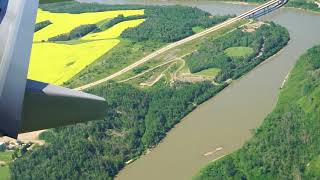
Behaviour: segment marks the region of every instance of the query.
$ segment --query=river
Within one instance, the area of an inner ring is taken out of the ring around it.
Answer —
[[[230,153],[240,148],[251,136],[251,131],[259,126],[270,111],[271,112],[276,103],[278,94],[283,81],[295,63],[299,56],[309,48],[320,43],[320,14],[311,13],[294,9],[284,8],[262,18],[262,20],[273,21],[287,28],[290,32],[291,40],[289,44],[278,54],[252,71],[242,78],[234,82],[226,89],[200,106],[181,121],[176,127],[172,129],[161,143],[148,154],[141,157],[123,169],[119,174],[116,179],[121,180],[180,180],[190,179],[198,170],[212,161],[222,156]],[[253,6],[205,1],[159,1],[133,0],[129,1],[123,0],[97,0],[95,2],[125,4],[125,3],[138,4],[179,4],[198,7],[213,14],[239,14],[253,8]],[[214,150],[218,148],[224,148],[218,152]]]

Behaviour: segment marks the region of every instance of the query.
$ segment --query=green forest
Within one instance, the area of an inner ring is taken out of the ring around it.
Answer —
[[[197,8],[193,8],[180,6],[168,6],[166,7],[152,7],[146,8],[145,13],[146,18],[147,16],[147,21],[135,28],[131,28],[124,31],[122,35],[123,38],[127,38],[138,42],[150,40],[154,41],[165,42],[172,42],[177,41],[195,33],[192,28],[196,27],[207,28],[224,21],[231,16],[218,16],[210,17],[212,15]]]
[[[166,132],[170,129],[199,104],[213,96],[225,87],[224,85],[216,86],[209,82],[204,82],[195,84],[177,84],[172,87],[166,87],[158,86],[145,91],[125,84],[116,84],[104,85],[88,91],[106,98],[108,106],[104,120],[97,121],[61,128],[51,130],[46,132],[41,135],[42,139],[46,140],[46,145],[28,153],[20,159],[11,164],[11,179],[112,179],[125,164],[125,162],[140,155],[147,148],[156,144],[165,136]]]
[[[320,179],[320,121],[320,58],[320,46],[316,46],[309,50],[305,54],[301,56],[291,73],[287,82],[281,91],[277,105],[271,114],[270,113],[261,126],[255,130],[253,138],[246,143],[241,149],[232,154],[205,167],[194,179],[271,179],[269,180],[278,179]]]
[[[197,83],[177,83],[172,86],[167,86],[161,83],[151,88],[143,89],[127,84],[112,83],[99,86],[89,90],[89,92],[106,98],[108,107],[104,119],[77,125],[54,129],[47,131],[40,136],[46,141],[45,145],[27,153],[21,158],[10,164],[11,179],[112,179],[125,164],[128,160],[136,158],[149,148],[156,145],[172,127],[197,106],[223,89],[227,84],[213,85],[210,81]],[[212,25],[220,22],[230,16],[217,16],[212,18],[210,14],[195,8],[178,6],[154,6],[145,8],[147,20],[144,22],[150,24],[150,31],[157,31],[168,28],[180,27],[179,31],[174,32],[176,37],[170,40],[165,40],[173,37],[169,34],[164,34],[164,40],[159,42],[152,33],[147,39],[138,40],[134,39],[136,32],[127,32],[128,37],[122,40],[120,44],[98,60],[96,64],[90,65],[84,73],[77,76],[65,86],[74,86],[87,81],[86,76],[90,78],[112,72],[116,68],[122,68],[160,47],[167,42],[182,38],[187,35],[178,36],[180,32],[190,32],[194,26],[207,26],[204,21]],[[141,6],[129,6],[121,5],[109,6],[94,4],[82,4],[74,2],[64,2],[60,3],[44,4],[39,6],[48,11],[79,13],[87,11],[99,11],[119,9],[141,9]],[[97,27],[85,25],[74,30],[67,35],[75,38],[91,31]],[[128,19],[120,16],[102,25],[106,28]],[[184,14],[185,19],[181,18],[176,22],[178,14]],[[137,31],[145,32],[143,25],[141,30],[138,27]]]
[[[222,82],[228,79],[236,79],[238,78],[277,52],[285,46],[290,39],[288,31],[284,28],[271,22],[271,23],[263,25],[254,32],[243,32],[240,28],[226,35],[214,40],[210,40],[207,42],[201,44],[198,50],[187,57],[186,61],[191,72],[196,73],[209,68],[217,68],[221,70],[215,79],[218,82]],[[225,50],[231,47],[248,47],[253,49],[253,53],[243,57],[231,56],[226,53]]]
[[[146,88],[137,87],[129,84],[112,82],[100,85],[86,91],[106,98],[107,107],[105,111],[105,118],[101,120],[48,130],[42,134],[40,138],[46,141],[45,145],[34,149],[10,164],[11,179],[113,179],[118,172],[124,167],[129,160],[137,158],[149,148],[156,146],[165,136],[167,132],[183,118],[200,104],[215,95],[228,85],[223,82],[216,86],[211,80],[194,83],[179,82],[169,85],[160,81],[152,87]],[[73,2],[60,2],[62,3],[43,4],[39,7],[54,12],[63,12],[76,13],[123,9],[145,9],[147,20],[141,25],[136,28],[125,31],[122,35],[122,42],[64,85],[70,87],[74,87],[106,76],[132,63],[151,52],[170,42],[178,40],[195,33],[191,30],[195,27],[206,28],[222,21],[231,16],[213,16],[196,8],[179,6],[153,6],[147,7],[132,5],[111,5],[85,4]],[[286,44],[289,39],[287,31],[271,22],[269,26],[264,27],[264,31],[270,31],[270,34],[259,30],[260,35],[269,36],[266,39],[250,35],[246,36],[247,46],[251,48],[251,42],[265,42],[256,46],[258,50],[265,49],[263,53],[264,60],[271,55],[275,53]],[[218,49],[219,53],[230,47],[243,45],[241,30],[235,30],[233,34],[235,42],[230,42],[225,38],[218,40],[222,46]],[[204,56],[212,56],[209,47],[215,45],[209,40],[209,46],[201,45],[200,53],[208,52]],[[257,61],[248,66],[246,61],[242,59],[237,59],[244,62],[247,71],[261,62]],[[228,59],[224,65],[229,68],[234,63],[232,57],[230,62]],[[112,23],[118,23],[126,19],[121,17],[117,17]],[[145,67],[141,67],[134,70],[138,72],[144,71]],[[81,27],[80,31],[87,32],[87,27]],[[246,71],[238,69],[237,73]],[[196,54],[192,54],[191,58],[195,58]],[[221,68],[223,72],[230,70]],[[254,54],[249,56],[253,58]]]

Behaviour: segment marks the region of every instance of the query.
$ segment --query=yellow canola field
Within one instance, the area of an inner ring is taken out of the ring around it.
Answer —
[[[120,15],[126,16],[139,15],[143,15],[145,10],[120,10],[100,12],[88,13],[75,14],[63,13],[53,13],[39,9],[36,22],[38,23],[44,21],[49,20],[53,23],[42,30],[35,33],[34,37],[34,41],[37,42],[41,41],[45,41],[52,37],[69,32],[73,29],[82,25],[89,24],[94,24],[107,19],[112,19]]]
[[[48,43],[50,42],[41,43],[36,41],[44,39],[63,33],[69,32],[76,27],[78,27],[80,22],[73,22],[77,20],[81,20],[81,24],[90,24],[98,22],[104,19],[111,19],[123,13],[125,16],[143,14],[144,10],[112,11],[104,12],[79,14],[51,13],[39,10],[39,15],[36,22],[41,22],[48,19],[53,22],[53,24],[35,33],[34,42],[32,49],[31,58],[29,67],[28,78],[57,85],[60,85],[67,81],[77,74],[86,67],[109,51],[120,42],[119,37],[124,30],[131,27],[135,27],[145,21],[142,19],[122,22],[102,32],[91,34],[89,34],[81,40],[70,43]],[[89,15],[87,19],[85,20],[84,16]]]
[[[139,25],[145,21],[145,19],[139,19],[137,20],[125,21],[117,24],[114,26],[104,31],[96,33],[93,33],[89,34],[82,38],[84,40],[96,40],[107,39],[118,38],[121,34],[122,32],[128,28],[130,28],[135,27]]]
[[[114,40],[105,40],[88,42],[84,43],[80,43],[75,45],[62,44],[48,43],[37,43],[33,44],[31,59],[29,70],[28,78],[57,85],[60,85],[68,80],[78,73],[88,65],[90,64],[107,52],[115,46],[121,41],[114,38]]]

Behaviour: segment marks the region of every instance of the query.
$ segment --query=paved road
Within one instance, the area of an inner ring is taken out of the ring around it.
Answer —
[[[232,24],[253,14],[260,11],[265,8],[271,5],[273,5],[278,3],[282,0],[272,0],[238,16],[230,19],[224,22],[212,27],[205,30],[201,32],[176,42],[170,44],[152,53],[138,61],[115,73],[107,77],[97,81],[88,84],[74,89],[77,90],[84,90],[90,88],[108,81],[125,73],[137,67],[142,64],[143,64],[161,54],[176,47],[191,41],[209,34],[220,29]]]

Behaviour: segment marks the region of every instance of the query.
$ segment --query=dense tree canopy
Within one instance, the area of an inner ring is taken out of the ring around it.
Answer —
[[[89,24],[85,25],[82,25],[72,30],[68,33],[63,34],[53,37],[49,38],[48,41],[67,41],[80,38],[83,37],[91,32],[96,31],[98,29],[97,25],[93,24]]]
[[[191,28],[198,26],[205,28],[212,26],[226,20],[229,16],[212,16],[208,13],[198,9],[198,8],[185,7],[181,6],[171,6],[165,7],[152,7],[146,8],[145,12],[145,16],[148,17],[146,21],[139,26],[135,28],[128,29],[122,33],[122,37],[131,39],[137,41],[143,41],[150,40],[164,42],[173,42],[194,34]]]
[[[41,135],[44,140],[48,143],[32,152],[28,152],[25,156],[13,163],[11,167],[12,179],[111,179],[124,166],[126,161],[142,153],[145,148],[156,144],[164,137],[166,132],[176,124],[183,117],[198,105],[221,90],[225,86],[215,86],[208,82],[194,84],[178,84],[173,87],[159,87],[147,91],[143,91],[128,85],[115,84],[97,87],[89,91],[90,92],[105,97],[107,101],[106,115],[104,120],[92,122],[51,130]]]

